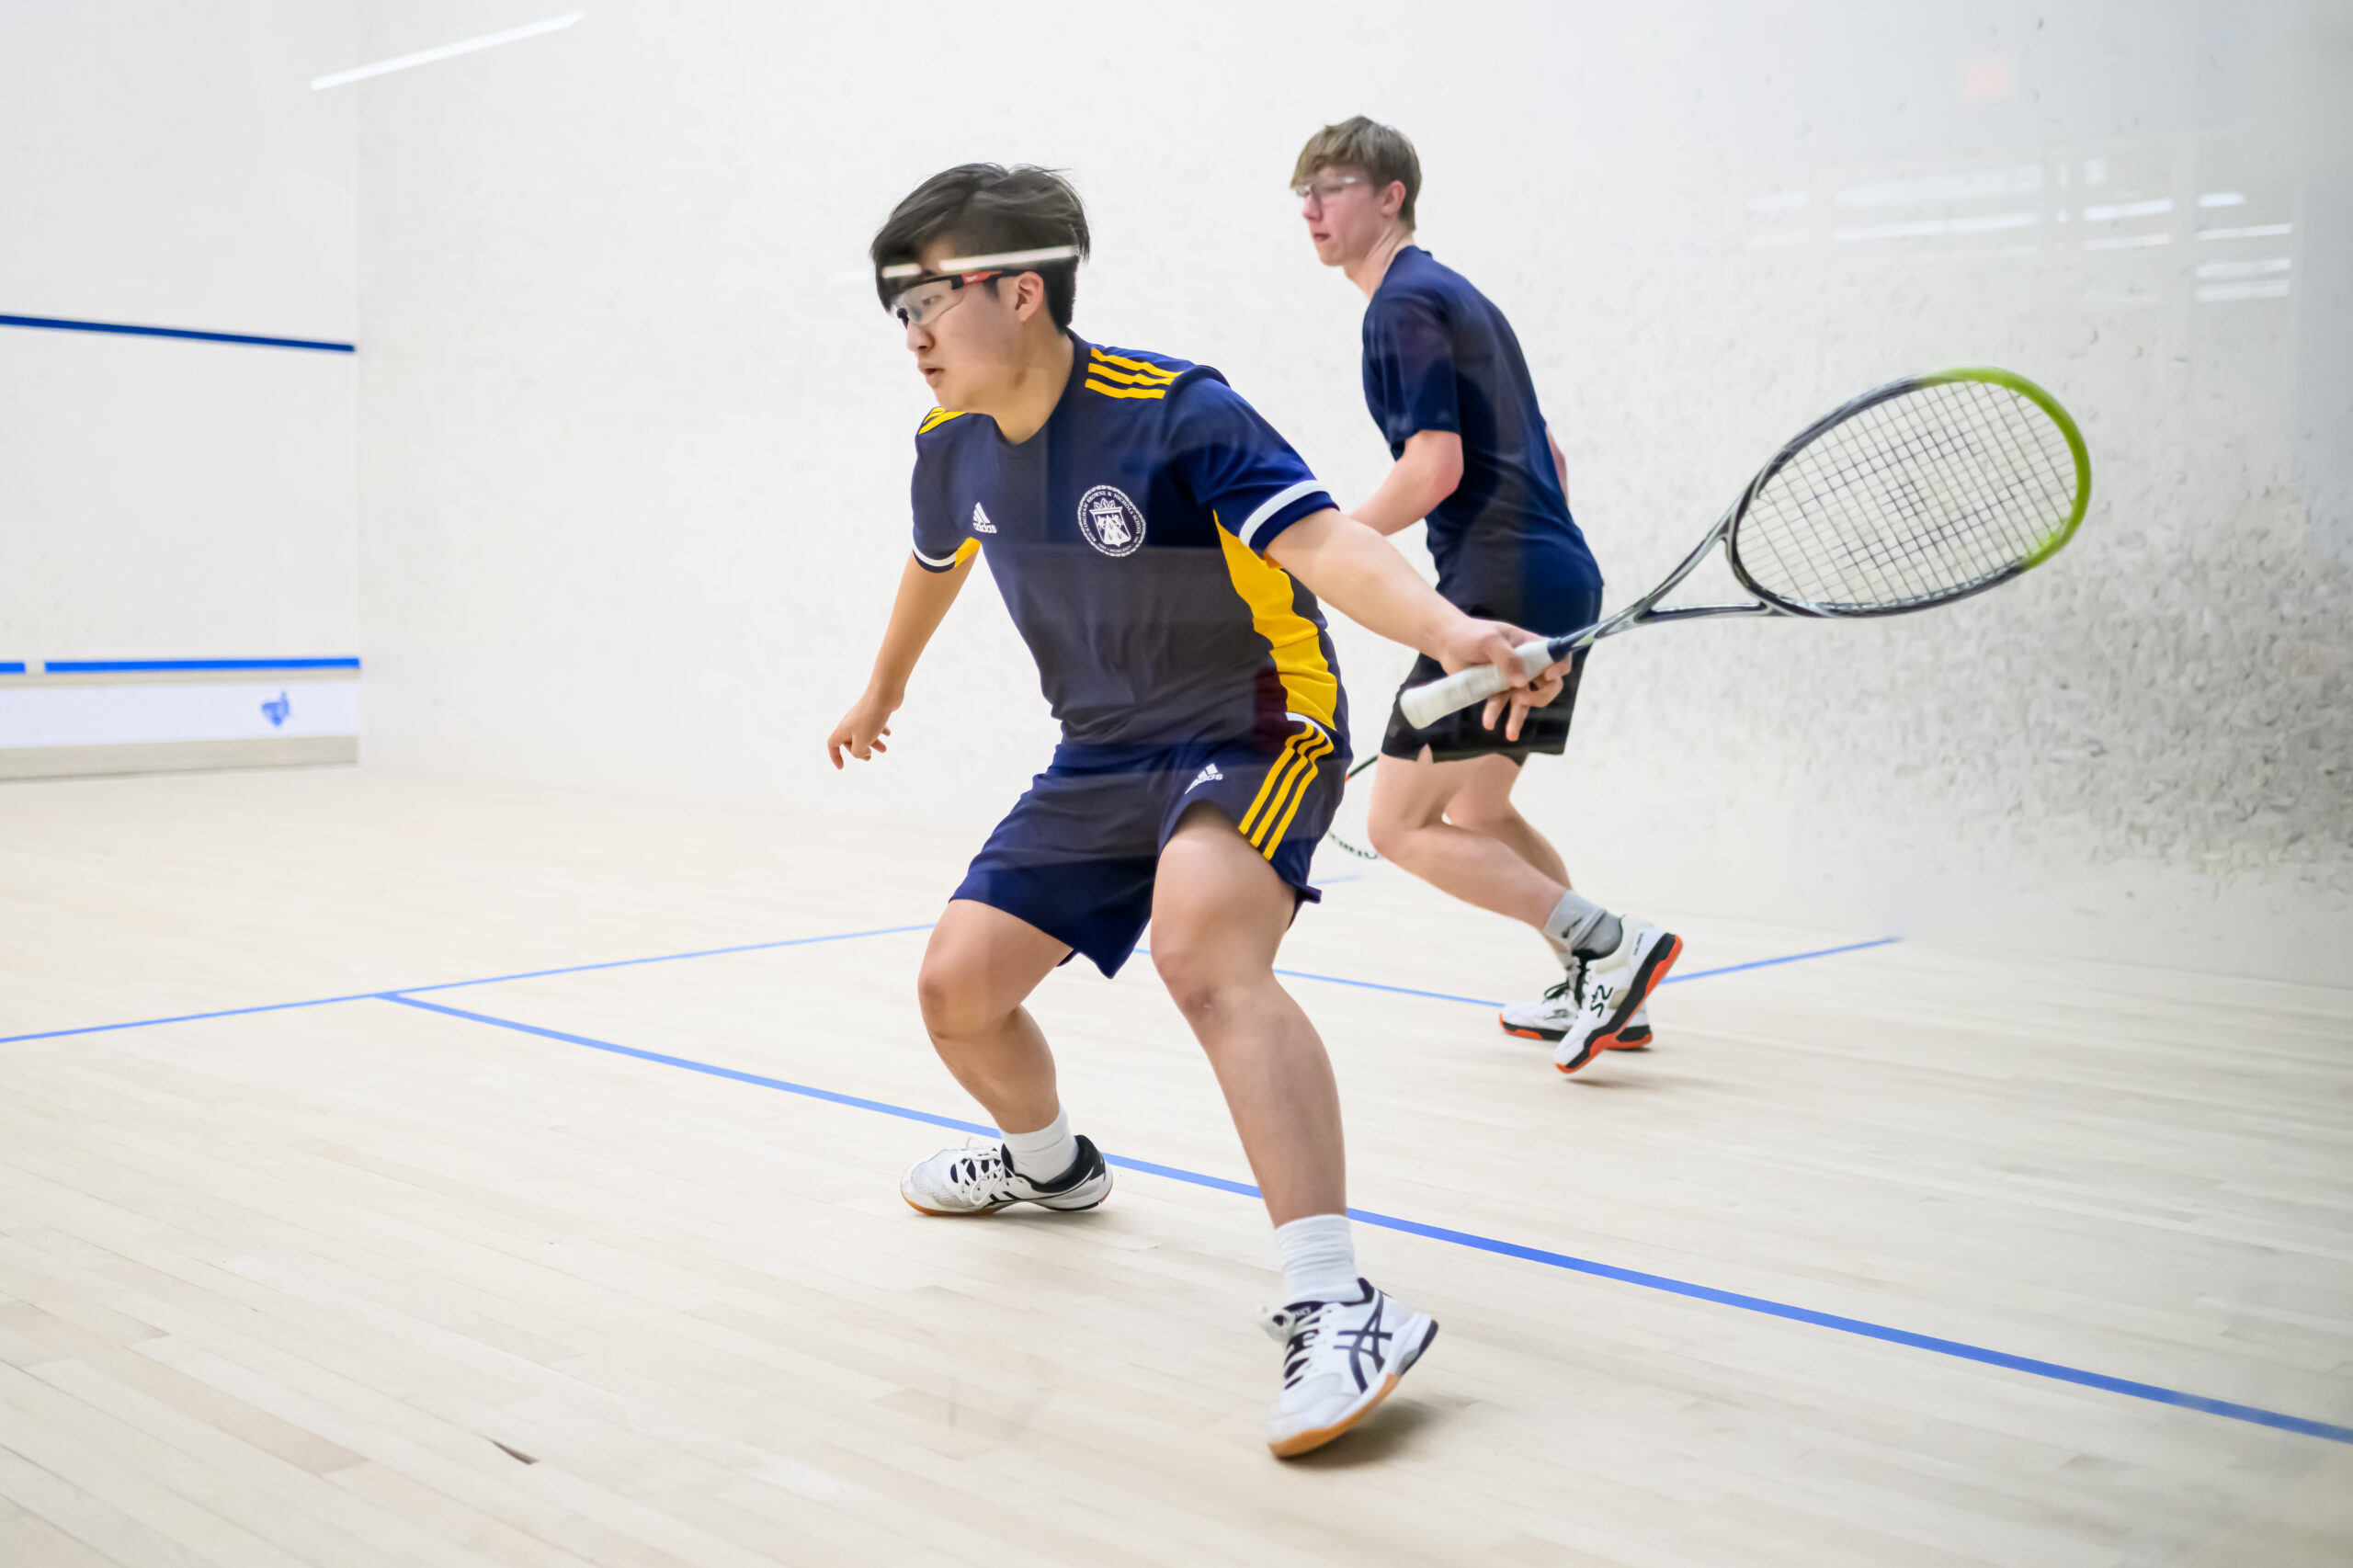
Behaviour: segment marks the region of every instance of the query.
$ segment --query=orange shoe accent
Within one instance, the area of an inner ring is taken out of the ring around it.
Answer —
[[[1670,943],[1664,957],[1652,966],[1647,979],[1631,1005],[1625,1010],[1628,1017],[1646,1004],[1650,996],[1663,982],[1679,958],[1684,947],[1683,940],[1678,935],[1670,934]],[[1601,1049],[1635,1049],[1618,1045],[1619,1035],[1613,1031],[1597,1038],[1596,1045]]]
[[[934,1217],[961,1219],[983,1217],[991,1215],[1010,1205],[998,1205],[983,1209],[961,1210],[941,1210],[926,1208],[906,1197],[903,1190],[902,1197],[910,1208],[920,1213]]]
[[[1401,1381],[1402,1373],[1386,1374],[1383,1386],[1370,1400],[1339,1421],[1326,1427],[1311,1429],[1277,1443],[1268,1443],[1269,1450],[1279,1458],[1295,1458],[1324,1446],[1361,1423],[1379,1408]]]

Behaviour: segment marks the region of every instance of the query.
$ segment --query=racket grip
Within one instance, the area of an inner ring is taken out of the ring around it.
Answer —
[[[1501,671],[1490,665],[1466,669],[1405,691],[1400,699],[1400,708],[1407,720],[1417,728],[1426,728],[1446,715],[1478,703],[1505,690],[1507,684]],[[1544,641],[1535,641],[1523,645],[1517,653],[1523,669],[1531,680],[1558,658]]]

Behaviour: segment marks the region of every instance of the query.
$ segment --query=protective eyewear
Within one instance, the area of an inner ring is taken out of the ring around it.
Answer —
[[[1366,183],[1366,176],[1325,176],[1292,187],[1294,197],[1319,206],[1336,198],[1349,186]]]
[[[985,269],[955,275],[938,275],[923,278],[896,294],[890,308],[903,328],[930,325],[964,297],[963,290],[1006,275],[1004,269]]]
[[[1076,246],[1060,245],[1030,250],[944,259],[938,272],[928,273],[917,263],[900,263],[881,267],[879,277],[886,282],[904,279],[904,286],[892,297],[889,309],[904,327],[928,326],[962,299],[965,288],[1051,263],[1077,260]]]

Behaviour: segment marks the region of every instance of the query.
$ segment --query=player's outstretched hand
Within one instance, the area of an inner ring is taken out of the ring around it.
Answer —
[[[1504,622],[1466,618],[1439,659],[1449,673],[1481,664],[1493,665],[1505,675],[1511,689],[1487,699],[1482,719],[1483,726],[1491,730],[1508,709],[1505,730],[1506,739],[1517,742],[1529,710],[1548,705],[1559,695],[1569,663],[1566,659],[1548,667],[1533,681],[1527,676],[1515,651],[1523,644],[1542,640],[1539,635]]]
[[[887,722],[898,704],[887,696],[869,688],[839,722],[825,744],[832,765],[838,770],[843,767],[844,752],[861,761],[870,760],[873,754],[888,752],[883,738],[891,733]]]

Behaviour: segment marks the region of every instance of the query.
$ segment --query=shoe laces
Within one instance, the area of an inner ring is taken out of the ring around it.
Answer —
[[[1557,1001],[1568,995],[1581,1008],[1584,1001],[1584,982],[1586,971],[1586,963],[1581,957],[1572,953],[1562,956],[1565,970],[1563,979],[1542,994],[1545,1001]]]
[[[960,1187],[969,1189],[992,1188],[991,1197],[1006,1196],[1016,1174],[1005,1147],[974,1138],[968,1142],[964,1152],[950,1163],[948,1171],[949,1181]]]
[[[1283,1386],[1288,1389],[1296,1385],[1311,1358],[1311,1352],[1324,1331],[1324,1319],[1332,1303],[1318,1301],[1295,1303],[1280,1309],[1261,1309],[1260,1324],[1269,1337],[1283,1343]]]

